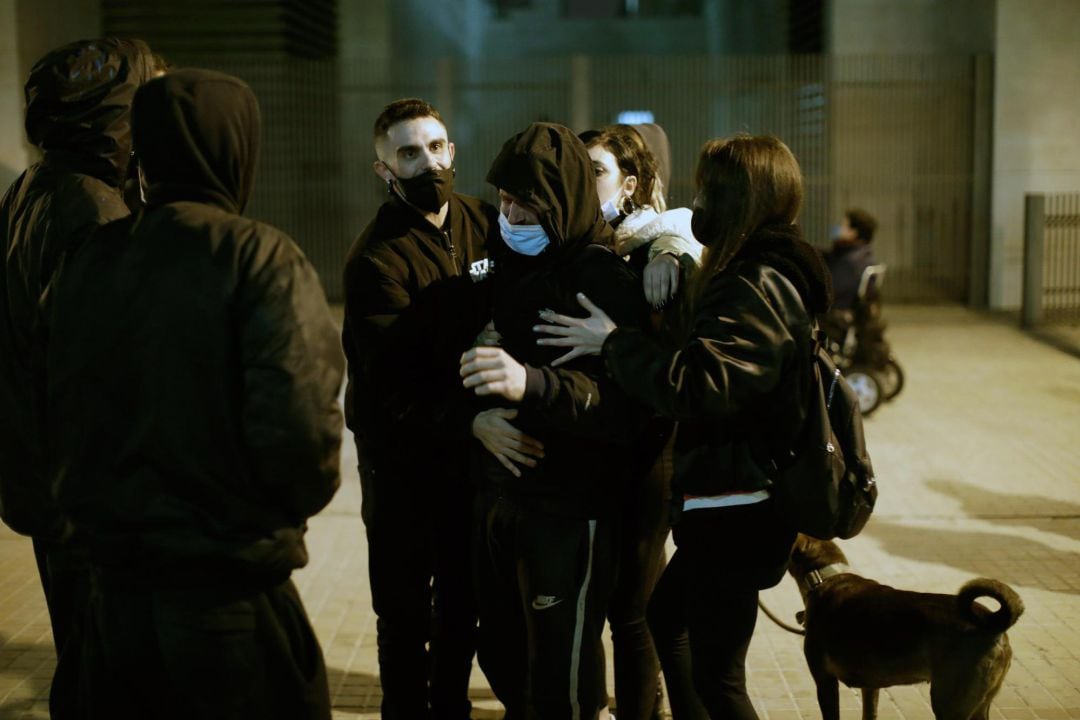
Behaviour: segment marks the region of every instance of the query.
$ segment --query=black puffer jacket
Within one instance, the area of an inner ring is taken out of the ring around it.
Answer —
[[[42,474],[45,456],[43,418],[45,320],[39,312],[39,304],[65,251],[89,230],[129,214],[119,190],[127,169],[131,149],[130,106],[137,87],[150,77],[152,56],[145,43],[107,39],[73,43],[49,53],[34,66],[25,88],[27,105],[26,129],[29,140],[42,150],[45,158],[25,171],[8,190],[0,205],[0,419],[0,517],[17,532],[53,539],[63,532],[63,525]]]
[[[56,447],[56,491],[61,507],[84,537],[96,563],[128,569],[146,582],[191,584],[220,581],[279,581],[308,560],[303,539],[305,521],[328,503],[337,488],[342,421],[337,399],[344,363],[335,326],[315,272],[293,241],[279,230],[240,216],[252,186],[259,141],[259,111],[252,91],[236,78],[208,71],[181,70],[152,81],[139,90],[134,103],[134,139],[150,184],[145,211],[104,227],[64,262],[50,304],[51,335],[48,353],[48,413]]]
[[[565,127],[537,122],[504,145],[486,177],[491,184],[526,201],[535,208],[552,245],[535,258],[513,253],[501,240],[494,248],[494,322],[506,352],[527,366],[528,384],[515,426],[544,443],[545,456],[534,469],[522,468],[522,478],[515,478],[486,451],[480,451],[481,475],[503,493],[528,499],[529,504],[570,516],[594,518],[617,509],[619,492],[627,484],[632,445],[649,418],[646,409],[631,401],[606,375],[598,357],[581,357],[554,369],[550,366],[566,349],[537,345],[538,312],[546,308],[566,315],[585,316],[575,294],[582,292],[621,324],[643,329],[650,315],[639,280],[627,263],[611,251],[612,231],[600,214],[591,162],[581,141]]]
[[[675,447],[675,499],[764,489],[770,485],[769,459],[793,441],[803,424],[810,378],[810,346],[813,317],[827,309],[831,293],[828,276],[819,253],[801,239],[795,226],[782,226],[751,237],[741,253],[723,270],[711,279],[695,311],[682,348],[666,349],[640,331],[620,327],[609,336],[601,353],[612,375],[631,396],[679,423]]]

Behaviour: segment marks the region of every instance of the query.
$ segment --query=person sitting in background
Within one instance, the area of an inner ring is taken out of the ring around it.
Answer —
[[[825,255],[827,265],[831,273],[834,296],[833,309],[840,311],[852,310],[858,298],[858,291],[862,276],[866,268],[875,263],[871,245],[878,222],[865,210],[854,208],[847,210],[832,247]]]

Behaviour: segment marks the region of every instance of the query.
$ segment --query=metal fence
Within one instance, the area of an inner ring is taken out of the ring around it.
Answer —
[[[673,206],[689,205],[693,197],[692,174],[698,148],[709,138],[741,132],[778,134],[799,157],[806,179],[806,200],[800,220],[809,240],[824,246],[847,206],[860,206],[877,216],[880,228],[874,243],[877,259],[890,267],[889,299],[915,301],[968,301],[973,241],[982,242],[972,216],[980,206],[975,157],[989,149],[978,147],[977,118],[989,113],[989,104],[979,101],[980,59],[973,57],[931,57],[733,56],[729,57],[575,56],[571,57],[456,60],[377,67],[367,63],[343,67],[343,109],[357,129],[347,153],[347,222],[357,230],[372,217],[386,190],[369,169],[374,159],[368,127],[383,105],[401,96],[418,95],[435,102],[447,120],[457,148],[458,188],[465,192],[493,200],[494,191],[483,182],[487,168],[503,141],[533,120],[559,121],[579,131],[616,121],[621,111],[647,111],[666,129],[672,144],[672,178],[668,197]],[[981,82],[990,81],[983,65]]]
[[[1059,324],[1080,325],[1080,192],[1064,194],[1028,194],[1025,199],[1024,270],[1023,297],[1021,318],[1024,327],[1033,327],[1043,324]]]
[[[404,96],[420,96],[433,102],[446,118],[456,149],[458,190],[492,200],[495,192],[483,181],[488,167],[504,140],[536,119],[560,122],[578,131],[614,122],[623,110],[647,111],[666,129],[672,144],[671,206],[688,205],[692,199],[692,171],[698,149],[709,138],[741,132],[776,134],[789,144],[802,165],[808,191],[800,220],[810,241],[825,246],[845,207],[860,206],[879,218],[874,254],[889,267],[889,300],[968,302],[985,238],[988,186],[979,171],[988,172],[988,135],[978,132],[980,120],[990,116],[985,59],[968,56],[866,57],[804,56],[596,56],[567,57],[446,59],[433,62],[391,58],[350,62],[289,60],[286,68],[229,58],[204,58],[204,64],[236,73],[251,83],[262,102],[266,139],[251,214],[278,225],[293,235],[313,260],[332,299],[341,298],[341,272],[346,250],[385,198],[385,185],[373,174],[372,122],[385,103]]]

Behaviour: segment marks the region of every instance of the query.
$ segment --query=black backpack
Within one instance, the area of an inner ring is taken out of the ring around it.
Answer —
[[[861,531],[872,513],[878,493],[872,466],[865,444],[862,417],[857,398],[825,349],[821,332],[815,329],[811,344],[811,381],[806,419],[800,434],[785,458],[774,462],[772,495],[778,509],[799,532],[824,540],[851,538]]]

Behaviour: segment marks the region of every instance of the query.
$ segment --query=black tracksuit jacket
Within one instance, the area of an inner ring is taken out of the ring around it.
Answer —
[[[346,297],[343,343],[348,362],[348,379],[345,396],[346,422],[355,435],[365,492],[365,514],[376,500],[371,476],[386,473],[388,477],[405,473],[414,479],[430,475],[433,483],[445,472],[464,471],[469,437],[469,400],[458,375],[459,357],[469,347],[488,319],[490,291],[469,271],[486,257],[486,246],[497,233],[497,212],[490,204],[455,192],[451,197],[446,229],[437,229],[415,210],[395,197],[384,203],[349,251],[344,279]]]
[[[649,315],[640,280],[627,263],[610,249],[613,233],[600,214],[591,164],[578,139],[566,127],[538,122],[505,144],[486,177],[491,184],[532,204],[552,244],[535,258],[514,253],[500,239],[493,247],[493,319],[505,350],[528,369],[527,389],[513,425],[544,443],[545,455],[535,468],[522,468],[522,478],[515,478],[484,449],[477,450],[479,475],[490,489],[554,513],[578,518],[594,518],[615,512],[631,471],[632,447],[648,420],[647,410],[631,400],[605,373],[599,357],[582,357],[555,368],[550,366],[566,349],[539,345],[534,327],[540,320],[537,313],[545,309],[578,317],[586,315],[575,295],[582,292],[621,325],[646,328]],[[510,402],[494,402],[489,405],[510,407]]]

